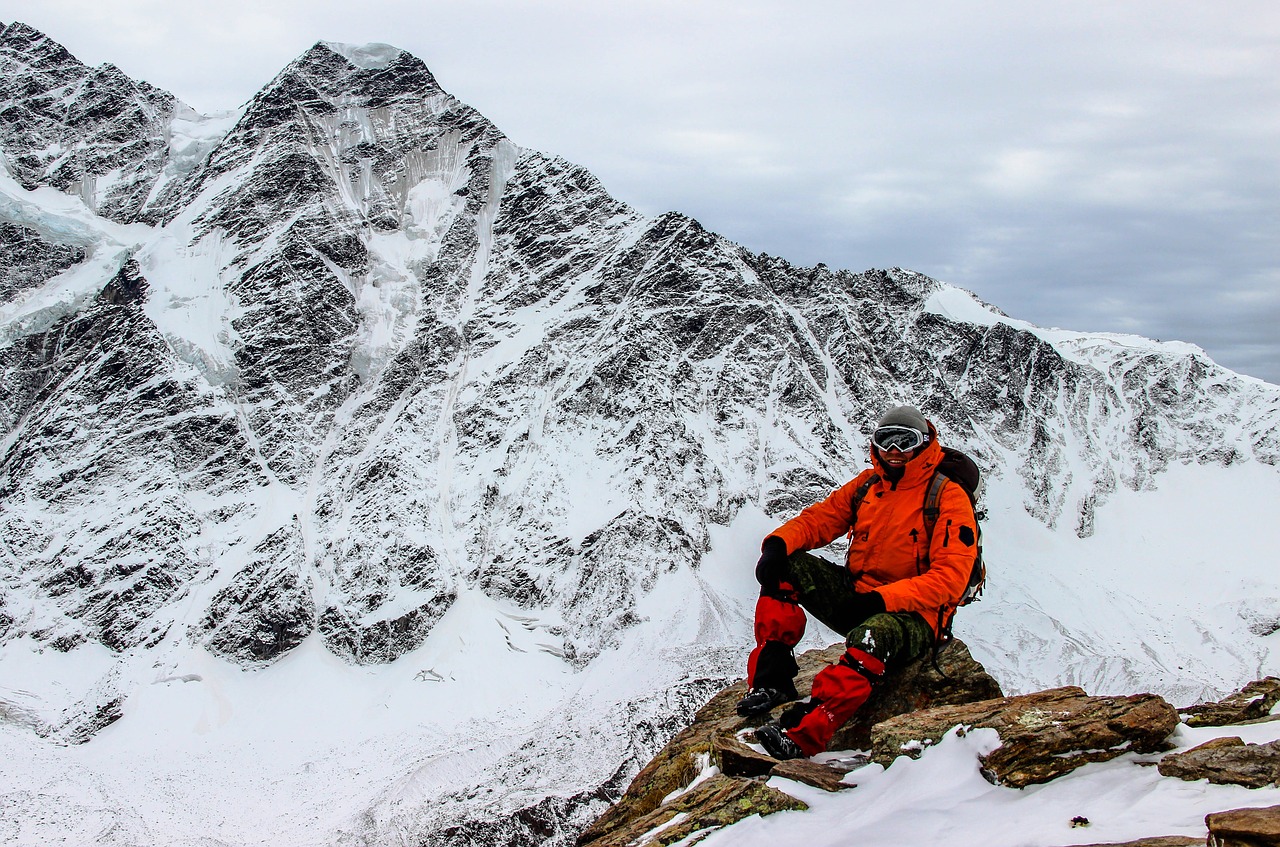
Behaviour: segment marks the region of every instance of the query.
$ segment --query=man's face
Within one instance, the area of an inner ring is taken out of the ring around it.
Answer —
[[[880,450],[879,453],[881,462],[888,467],[894,468],[905,466],[915,455],[915,451],[904,452],[894,449],[888,451]]]
[[[899,468],[904,466],[912,459],[919,455],[926,442],[926,436],[913,428],[898,426],[885,426],[877,429],[872,437],[872,442],[882,463],[889,468]]]

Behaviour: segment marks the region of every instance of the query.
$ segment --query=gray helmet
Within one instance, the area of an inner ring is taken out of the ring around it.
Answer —
[[[882,417],[871,437],[872,444],[881,451],[898,451],[904,453],[913,453],[929,441],[929,423],[915,407],[903,405],[892,408]]]
[[[892,408],[883,415],[876,428],[891,426],[900,426],[915,429],[926,437],[929,432],[929,424],[921,412],[913,406],[901,405]]]

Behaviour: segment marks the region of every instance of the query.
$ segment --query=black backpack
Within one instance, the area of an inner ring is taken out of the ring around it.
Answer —
[[[926,541],[931,544],[932,536],[940,511],[941,490],[948,479],[962,488],[968,496],[975,516],[976,554],[967,586],[957,606],[965,606],[980,599],[985,587],[986,571],[983,555],[981,522],[986,516],[985,511],[979,507],[977,501],[981,491],[982,482],[980,470],[972,458],[960,450],[943,446],[944,457],[935,473],[926,495],[923,515],[926,528]]]
[[[923,510],[923,516],[926,530],[925,549],[930,550],[934,530],[939,516],[941,491],[948,480],[957,484],[968,496],[974,512],[976,554],[967,585],[957,605],[963,606],[979,600],[984,589],[986,580],[986,570],[983,556],[981,522],[986,517],[985,510],[980,509],[977,502],[982,486],[981,472],[974,460],[959,449],[943,446],[943,458],[935,472],[926,493]],[[879,474],[874,474],[854,492],[852,500],[852,521],[856,522],[857,511],[872,485],[879,481]],[[939,620],[939,637],[949,639],[952,620]]]

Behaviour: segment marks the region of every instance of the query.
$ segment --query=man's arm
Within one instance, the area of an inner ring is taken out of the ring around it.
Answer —
[[[852,496],[858,487],[872,471],[868,469],[834,492],[824,500],[807,507],[798,515],[770,534],[781,538],[786,543],[788,554],[820,548],[839,538],[850,529]]]

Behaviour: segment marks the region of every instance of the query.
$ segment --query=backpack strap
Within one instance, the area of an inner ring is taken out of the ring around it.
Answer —
[[[935,472],[925,497],[922,516],[925,528],[926,552],[926,564],[928,559],[928,551],[931,545],[932,536],[940,513],[940,506],[941,492],[946,483],[951,481],[947,475],[941,472]]]
[[[922,514],[925,531],[925,542],[924,565],[928,569],[932,537],[940,512],[941,493],[944,486],[952,480],[941,471],[936,471],[926,492]],[[945,679],[950,680],[937,663],[942,648],[951,638],[951,623],[954,617],[954,608],[950,616],[946,616],[944,609],[939,609],[937,625],[932,654],[932,663],[936,672]]]
[[[871,487],[875,484],[880,481],[880,476],[874,472],[868,479],[861,484],[854,492],[851,498],[851,506],[850,527],[851,531],[856,523],[857,515],[860,506],[865,499]]]

